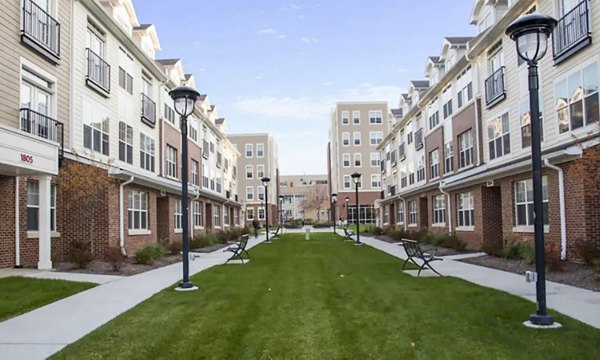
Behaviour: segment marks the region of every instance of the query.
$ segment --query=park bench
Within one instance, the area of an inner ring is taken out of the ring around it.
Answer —
[[[352,231],[347,229],[347,227],[344,227],[343,230],[344,230],[345,240],[349,240],[353,241],[355,240],[351,237],[356,235],[355,232]]]
[[[226,265],[230,261],[236,259],[240,259],[243,265],[244,262],[243,254],[245,254],[247,258],[246,260],[250,260],[249,253],[245,250],[249,239],[249,235],[242,235],[240,242],[235,242],[235,243],[222,251],[225,252],[232,252],[232,256],[226,261]]]
[[[418,242],[411,240],[406,239],[402,239],[402,244],[406,252],[407,258],[403,265],[402,270],[404,270],[407,263],[410,261],[419,267],[418,276],[420,276],[421,271],[426,267],[427,267],[440,276],[443,276],[433,268],[430,264],[431,262],[444,259],[436,257],[437,249],[431,254],[423,252]],[[424,264],[420,265],[413,259],[420,259]]]
[[[275,231],[270,233],[270,236],[273,238],[279,235],[280,232],[282,227],[280,226],[279,225]]]

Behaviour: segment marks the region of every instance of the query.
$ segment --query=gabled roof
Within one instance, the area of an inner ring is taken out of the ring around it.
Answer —
[[[185,81],[186,80],[188,80],[194,75],[190,73],[186,74],[184,74]]]
[[[404,100],[408,100],[409,98],[409,97],[408,93],[402,93],[401,95]]]
[[[445,37],[445,40],[449,42],[450,44],[455,45],[462,45],[468,43],[474,37],[470,36],[468,37]]]
[[[439,63],[440,61],[440,57],[438,56],[429,56],[428,59],[429,60],[433,62],[434,63]]]
[[[134,32],[136,30],[145,30],[152,26],[152,24],[141,24],[141,25],[133,27]]]
[[[172,66],[176,64],[176,63],[180,61],[180,59],[176,58],[172,59],[158,59],[155,61],[164,66]]]
[[[204,101],[206,99],[207,95],[208,94],[199,94],[201,95],[197,98],[201,101]]]
[[[214,111],[214,110],[216,106],[217,105],[211,105],[209,111]]]
[[[410,80],[411,84],[416,88],[420,88],[418,89],[424,88],[428,88],[429,86],[429,81],[427,80]]]
[[[403,116],[403,112],[402,109],[390,109],[391,112],[394,117],[399,118],[397,117],[401,117]]]
[[[225,119],[223,118],[219,118],[215,120],[215,124],[218,125],[222,125],[224,123]]]

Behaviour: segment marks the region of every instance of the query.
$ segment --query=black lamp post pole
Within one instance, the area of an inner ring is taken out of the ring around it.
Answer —
[[[358,180],[355,184],[355,188],[356,208],[356,244],[360,244],[360,234],[359,227],[360,223],[359,208],[359,193],[358,191],[359,183]]]
[[[349,218],[349,198],[347,197],[345,198],[346,212],[346,224],[348,224]],[[347,225],[346,226],[347,228]]]
[[[268,243],[270,242],[269,237],[269,218],[268,213],[269,215],[268,206],[268,188],[267,184],[264,185],[265,191],[265,217],[266,227],[265,225],[266,231],[266,242]]]
[[[335,198],[333,201],[332,214],[333,225],[333,229],[334,235],[336,232],[336,210],[337,202]]]
[[[182,163],[181,167],[182,171],[181,177],[182,181],[182,239],[183,261],[183,279],[180,287],[184,289],[194,287],[194,284],[189,281],[189,242],[188,209],[188,150],[187,127],[187,116],[181,116],[180,118],[182,142]]]

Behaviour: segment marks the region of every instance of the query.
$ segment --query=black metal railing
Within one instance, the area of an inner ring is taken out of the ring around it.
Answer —
[[[206,159],[208,159],[209,155],[209,144],[207,140],[203,140],[202,152],[202,156]]]
[[[403,141],[399,146],[399,150],[398,155],[399,153],[399,160],[402,161],[406,159],[405,148],[405,144]]]
[[[386,167],[385,160],[381,160],[383,161],[380,161],[380,169],[382,173],[385,173],[386,171]]]
[[[391,153],[391,166],[394,167],[397,165],[396,156],[396,152],[394,149]]]
[[[90,49],[86,47],[87,67],[87,79],[91,81],[100,87],[107,92],[110,92],[110,65],[97,54]]]
[[[62,161],[64,150],[64,124],[45,115],[27,108],[20,108],[20,126],[21,130],[36,136],[55,142],[59,144],[59,161]]]
[[[506,67],[502,66],[488,77],[485,81],[485,85],[486,105],[490,106],[505,98],[505,68]]]
[[[216,164],[217,168],[221,168],[222,162],[222,154],[219,152],[217,152],[217,162]]]
[[[567,58],[571,50],[577,50],[591,42],[591,36],[589,20],[589,7],[588,0],[584,0],[558,20],[558,22],[553,32],[553,56],[554,60],[563,60],[560,58]]]
[[[416,131],[414,136],[415,148],[418,149],[422,148],[423,146],[423,128],[421,128]]]
[[[31,0],[24,0],[23,5],[22,34],[22,38],[30,40],[56,58],[60,58],[60,24],[44,10]]]
[[[381,190],[380,193],[380,199],[385,199],[385,190]]]
[[[156,107],[155,103],[152,99],[142,92],[141,96],[142,102],[142,121],[153,127],[155,125],[156,117]]]
[[[237,194],[234,195],[234,199],[237,203],[239,200],[239,198]]]
[[[391,187],[390,185],[389,194],[390,196],[394,196],[396,193],[396,185],[392,185]]]
[[[230,199],[231,195],[231,192],[228,190],[226,190],[225,195],[227,199]]]

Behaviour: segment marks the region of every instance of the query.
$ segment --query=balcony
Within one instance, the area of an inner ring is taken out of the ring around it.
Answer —
[[[393,185],[389,187],[389,194],[390,196],[394,196],[396,193],[396,185]]]
[[[386,167],[385,160],[381,160],[383,161],[380,161],[380,169],[382,174],[386,172]]]
[[[399,146],[399,150],[398,155],[399,153],[399,159],[400,161],[404,161],[406,158],[405,148],[405,144],[403,141]]]
[[[22,17],[21,41],[49,58],[52,62],[57,63],[60,59],[60,24],[56,20],[40,7],[33,0],[23,0]]]
[[[502,66],[492,74],[485,80],[485,86],[486,106],[489,108],[493,106],[501,101],[506,98],[505,85],[505,68],[506,67]]]
[[[228,199],[232,198],[231,197],[231,193],[228,189],[225,193],[225,197]]]
[[[142,116],[141,118],[142,122],[146,124],[151,127],[154,127],[156,122],[156,107],[155,102],[146,95],[146,94],[141,93],[142,105]]]
[[[394,167],[397,165],[396,156],[396,152],[395,150],[391,152],[391,166]]]
[[[591,36],[589,20],[589,5],[588,0],[584,0],[558,20],[558,22],[553,32],[553,56],[555,64],[559,64],[583,48],[590,44],[592,40]]]
[[[64,127],[62,123],[45,115],[32,110],[28,108],[20,108],[20,126],[21,130],[31,134],[51,141],[59,144],[59,165],[62,160],[64,153],[64,142],[63,137],[64,131]]]
[[[217,152],[217,162],[216,164],[217,168],[221,168],[222,162],[222,154],[219,152]]]
[[[385,191],[383,190],[381,191],[380,192],[380,199],[385,199]]]
[[[86,49],[87,65],[87,75],[86,84],[102,94],[107,97],[110,92],[110,65],[99,56],[88,48]]]
[[[420,128],[420,129],[416,131],[414,136],[415,148],[417,150],[423,148],[423,128]]]
[[[202,156],[206,159],[210,158],[209,157],[209,145],[208,141],[204,140],[203,139],[202,148]]]

